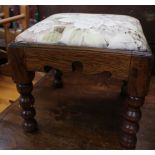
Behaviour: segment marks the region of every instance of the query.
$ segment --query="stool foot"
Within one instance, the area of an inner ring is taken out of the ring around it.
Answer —
[[[36,120],[34,118],[36,114],[35,108],[33,107],[34,101],[35,101],[33,96],[32,96],[31,92],[33,88],[33,84],[31,83],[27,84],[17,84],[17,89],[20,94],[19,102],[21,107],[22,107],[22,110],[21,115],[23,118],[24,119],[23,126],[24,131],[29,132],[33,132],[37,130],[38,128]]]
[[[55,88],[62,88],[63,86],[62,76],[62,72],[60,70],[56,69],[55,69],[54,73],[54,77],[53,86]]]
[[[38,130],[38,126],[36,120],[34,119],[30,119],[32,120],[24,121],[23,124],[23,128],[25,132],[30,132],[28,133],[34,132]]]
[[[143,98],[133,97],[129,96],[127,100],[126,99],[127,104],[125,108],[125,110],[123,114],[123,120],[121,128],[121,132],[120,141],[121,144],[124,149],[135,149],[137,140],[136,133],[137,133],[139,129],[139,125],[138,123],[141,117],[141,113],[140,108],[142,105],[144,101],[144,99]]]

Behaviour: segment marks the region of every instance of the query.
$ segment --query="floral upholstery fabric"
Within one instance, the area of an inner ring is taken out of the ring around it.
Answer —
[[[125,50],[148,51],[148,45],[143,32],[140,22],[135,18],[128,16],[123,15],[101,14],[95,14],[73,13],[59,13],[61,14],[56,14],[49,17],[29,28],[17,36],[15,41],[18,42],[36,43],[45,44],[63,45],[70,46],[93,47],[98,48],[121,49]]]

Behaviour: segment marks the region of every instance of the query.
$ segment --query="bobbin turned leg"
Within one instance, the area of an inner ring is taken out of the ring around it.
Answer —
[[[62,88],[63,86],[62,76],[62,72],[60,70],[52,68],[51,66],[45,65],[44,67],[44,71],[47,73],[52,70],[52,72],[54,73],[54,77],[53,84],[52,82],[53,87],[58,88]]]
[[[54,71],[54,77],[53,86],[56,88],[62,88],[63,87],[62,76],[62,72],[60,70],[56,69]]]
[[[34,118],[34,117],[36,113],[36,112],[33,106],[34,102],[34,98],[31,93],[33,88],[33,86],[32,81],[31,83],[25,84],[17,84],[17,89],[20,94],[19,102],[21,107],[22,107],[22,110],[21,114],[24,120],[23,125],[24,131],[29,132],[33,132],[37,130],[37,123],[35,119]]]
[[[126,100],[126,106],[123,115],[123,120],[121,128],[122,132],[121,133],[121,137],[120,141],[123,148],[128,149],[135,149],[137,140],[136,133],[137,133],[139,128],[139,124],[138,123],[141,117],[141,113],[140,108],[143,104],[144,103],[144,99],[142,98],[129,96]]]
[[[34,98],[31,93],[33,89],[33,87],[32,80],[33,80],[35,75],[35,71],[29,71],[26,66],[25,61],[26,63],[25,59],[24,48],[21,47],[16,45],[15,43],[11,43],[8,49],[8,54],[9,60],[12,76],[13,81],[16,83],[17,89],[20,94],[19,102],[21,107],[22,107],[22,112],[21,114],[24,120],[23,124],[24,130],[24,131],[28,132],[32,132],[37,130],[37,123],[34,117],[36,113],[34,108],[33,106],[34,102]]]
[[[126,99],[125,106],[123,114],[123,119],[121,127],[121,133],[120,142],[123,148],[126,149],[135,149],[137,140],[136,133],[137,133],[139,129],[139,125],[138,123],[141,117],[141,113],[140,109],[144,102],[145,97],[147,94],[149,86],[151,71],[150,72],[152,60],[149,57],[133,56],[131,59],[129,74],[128,82],[128,86]]]

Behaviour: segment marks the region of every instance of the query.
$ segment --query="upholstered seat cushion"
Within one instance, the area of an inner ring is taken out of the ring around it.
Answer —
[[[73,13],[63,13],[59,14],[56,14],[49,17],[38,23],[26,30],[16,37],[16,42],[23,41],[21,42],[34,43],[47,44],[62,45],[71,46],[92,47],[98,48],[121,49],[125,50],[148,51],[148,45],[143,32],[140,22],[135,18],[128,16],[123,15],[101,14],[95,14]]]

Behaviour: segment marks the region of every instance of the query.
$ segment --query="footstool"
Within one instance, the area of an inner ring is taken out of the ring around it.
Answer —
[[[44,71],[45,68],[49,66],[55,69],[56,73],[55,77],[59,84],[61,80],[62,72],[71,72],[79,65],[83,74],[95,74],[104,72],[108,72],[113,77],[121,80],[127,82],[126,104],[122,118],[123,120],[120,129],[121,133],[120,138],[120,144],[126,149],[135,149],[137,140],[136,135],[139,128],[138,123],[141,117],[140,107],[143,105],[145,97],[147,94],[150,80],[152,63],[152,54],[144,35],[140,22],[135,18],[123,15],[101,14],[66,13],[62,13],[53,15],[47,18],[26,30],[24,32],[17,36],[15,42],[11,43],[8,50],[9,58],[9,62],[12,68],[12,77],[17,86],[17,89],[20,94],[19,102],[22,109],[22,116],[24,120],[23,126],[25,131],[30,132],[37,130],[37,123],[35,119],[34,97],[31,94],[33,87],[32,81],[36,71]]]

